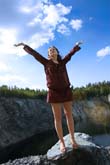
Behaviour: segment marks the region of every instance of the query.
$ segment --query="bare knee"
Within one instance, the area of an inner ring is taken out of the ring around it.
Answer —
[[[65,117],[70,117],[72,114],[72,103],[71,102],[67,102],[63,104],[64,108],[64,114],[67,116]]]
[[[61,115],[54,115],[54,122],[56,123],[60,123],[62,119]]]
[[[67,118],[70,118],[68,117],[72,116],[72,111],[70,110],[64,110],[64,113]]]
[[[61,114],[61,105],[59,104],[51,104],[54,118],[54,121],[55,123],[58,122],[56,123],[61,122],[62,117]]]

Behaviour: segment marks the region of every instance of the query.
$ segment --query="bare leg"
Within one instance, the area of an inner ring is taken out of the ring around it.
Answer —
[[[62,117],[61,108],[61,104],[59,103],[53,103],[51,104],[54,117],[54,123],[57,134],[60,141],[60,150],[61,152],[65,152],[66,150],[64,141],[63,137],[62,122]]]
[[[78,148],[78,145],[75,140],[74,135],[74,122],[72,114],[72,102],[64,102],[63,104],[64,108],[64,112],[66,116],[66,119],[68,128],[70,135],[70,140],[73,147],[74,148]]]

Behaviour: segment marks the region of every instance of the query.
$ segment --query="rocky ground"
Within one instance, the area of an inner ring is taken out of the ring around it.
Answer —
[[[0,160],[7,155],[9,156],[12,151],[15,151],[17,145],[18,147],[21,142],[25,143],[26,140],[37,134],[41,133],[41,134],[47,131],[50,131],[54,129],[53,115],[52,114],[51,108],[49,104],[47,104],[45,100],[35,99],[28,99],[12,98],[0,97]],[[84,131],[88,128],[91,132],[96,130],[96,129],[95,125],[90,128],[89,122],[91,122],[94,124],[99,124],[97,130],[99,130],[99,125],[104,126],[105,128],[106,124],[110,129],[110,105],[105,98],[93,98],[95,99],[87,100],[77,101],[73,103],[73,113],[75,124],[75,130],[79,131],[80,130]],[[45,156],[31,156],[27,158],[23,158],[15,161],[24,161],[24,159],[28,161],[32,161],[32,159],[36,160],[36,159],[42,162],[44,160],[48,161]],[[62,114],[63,116],[63,126],[67,125],[66,124],[64,114]]]
[[[27,157],[16,159],[12,161],[11,160],[6,163],[0,164],[3,165],[109,165],[110,163],[110,147],[106,148],[103,148],[93,143],[92,138],[92,137],[86,134],[82,133],[75,133],[75,137],[78,144],[79,144],[79,148],[77,149],[72,149],[71,145],[69,141],[69,135],[67,135],[64,137],[66,145],[67,151],[65,154],[62,154],[59,150],[59,141],[50,149],[48,151],[46,155],[29,156]]]

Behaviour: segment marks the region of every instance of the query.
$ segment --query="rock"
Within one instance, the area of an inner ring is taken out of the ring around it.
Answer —
[[[34,99],[23,99],[13,97],[13,98],[0,97],[0,134],[1,132],[0,141],[0,148],[2,147],[6,147],[10,145],[21,141],[36,134],[42,133],[50,130],[50,131],[54,129],[53,115],[52,114],[51,107],[47,102],[46,104],[46,100]],[[110,112],[108,104],[99,99],[90,100],[87,100],[77,101],[73,103],[73,114],[75,122],[75,130],[78,131],[82,131],[86,129],[85,127],[87,127],[87,122],[89,125],[89,119],[94,119],[94,120],[103,118],[108,120],[106,121],[110,121]],[[103,109],[102,114],[99,114],[99,108]],[[66,125],[65,118],[64,116],[63,119],[63,125]],[[98,117],[93,115],[98,113]],[[108,123],[109,126],[109,122]]]
[[[48,150],[47,155],[47,159],[51,160],[50,161],[60,165],[94,165],[109,165],[110,163],[110,156],[107,150],[99,146],[98,146],[92,142],[92,137],[86,134],[82,133],[75,133],[75,137],[76,141],[78,144],[79,145],[78,149],[76,149],[72,148],[72,147],[69,140],[69,135],[67,135],[64,137],[66,148],[67,149],[65,153],[65,154],[60,152],[59,145],[59,141],[50,149]]]
[[[104,148],[108,151],[109,157],[110,155],[110,146],[108,146]]]
[[[89,135],[82,133],[84,134],[80,133],[75,133],[75,137],[76,141],[79,146],[79,148],[84,148],[86,145],[86,149],[90,150],[89,149],[91,145],[93,147],[97,146],[95,144],[91,142],[91,137]],[[59,144],[59,140],[47,153],[47,158],[50,160],[56,160],[63,156],[65,156],[65,154],[62,154],[60,151]],[[73,149],[69,140],[69,134],[65,136],[64,139],[67,151],[66,154],[72,151]]]
[[[54,130],[54,126],[53,117],[50,105],[45,101],[47,100],[34,99],[30,99],[22,98],[22,99],[14,97],[13,98],[1,97],[0,98],[0,159],[1,161],[1,157],[8,155],[16,149],[16,148],[19,144],[20,143],[24,142],[32,137],[32,136],[53,130]],[[95,120],[96,122],[97,116],[94,114],[98,114],[98,121],[102,122],[99,120],[100,116],[104,118],[104,122],[101,123],[105,123],[105,118],[106,119],[107,119],[108,126],[110,126],[110,112],[108,104],[104,101],[99,99],[98,100],[94,99],[95,100],[91,99],[92,100],[87,100],[77,101],[73,103],[73,113],[75,124],[75,131],[78,131],[85,132],[92,129],[93,127],[93,131],[97,129],[94,129],[93,124],[91,128],[89,124],[89,119],[92,120],[96,119]],[[64,115],[63,118],[63,126],[67,126],[66,123]],[[101,106],[102,106],[101,112],[99,109]],[[99,113],[100,111],[101,113],[100,115]],[[99,131],[99,126],[98,129]]]
[[[53,117],[50,105],[46,103],[46,101],[38,99],[30,99],[10,98],[0,97],[0,150],[10,146],[18,143],[25,140],[26,139],[31,137],[36,134],[43,133],[47,131],[50,131],[54,129],[54,126]],[[83,117],[83,111],[80,113],[76,111],[75,114],[75,118],[81,119],[81,118],[81,114]],[[63,122],[66,126],[66,123],[64,119]],[[80,116],[80,117],[76,117],[79,116]],[[83,120],[86,118],[82,119]]]
[[[62,155],[59,150],[59,141],[50,149],[48,150],[47,155],[42,155],[23,157],[25,158],[18,159],[11,161],[11,160],[6,163],[0,165],[110,165],[110,154],[107,149],[98,146],[92,142],[92,137],[86,134],[82,133],[75,133],[75,138],[78,144],[79,144],[79,148],[77,149],[72,149],[72,148],[69,141],[69,135],[66,135],[64,138],[66,143],[67,151],[66,153]]]
[[[31,164],[32,165],[36,164],[37,165],[41,163],[41,157],[39,156],[27,156],[29,157],[25,157],[20,159],[21,158],[17,159],[16,159],[12,161],[11,160],[6,163],[0,165],[27,165]]]
[[[47,131],[54,129],[54,125],[53,121],[52,114],[50,107],[45,101],[38,99],[28,99],[10,98],[0,98],[0,141],[0,148],[4,148],[11,145],[16,144],[16,143],[26,139],[33,136],[33,135],[46,132]]]

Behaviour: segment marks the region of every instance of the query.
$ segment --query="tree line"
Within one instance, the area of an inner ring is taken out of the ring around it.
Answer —
[[[74,99],[82,100],[83,99],[89,99],[95,97],[107,96],[107,98],[109,94],[110,96],[110,81],[102,81],[104,82],[92,83],[94,84],[90,83],[85,86],[87,87],[73,88],[73,95]]]
[[[72,86],[73,95],[73,99],[76,100],[89,99],[93,97],[108,96],[110,93],[110,81],[105,81],[101,82],[95,83],[90,83],[85,86],[79,87],[74,88],[74,86]],[[36,89],[37,90],[27,88],[23,89],[25,88],[19,88],[15,86],[13,87],[8,87],[7,85],[4,85],[0,86],[0,97],[15,97],[24,98],[28,98],[37,99],[35,98],[41,99],[45,99],[47,94],[47,90],[42,89],[44,90]]]
[[[46,90],[42,90],[36,89],[37,90],[27,88],[23,89],[25,88],[19,88],[15,86],[13,87],[9,87],[6,85],[2,85],[0,88],[0,97],[4,97],[2,96],[7,97],[11,97],[26,98],[30,98],[34,99],[35,98],[44,99],[46,97],[47,91]]]

